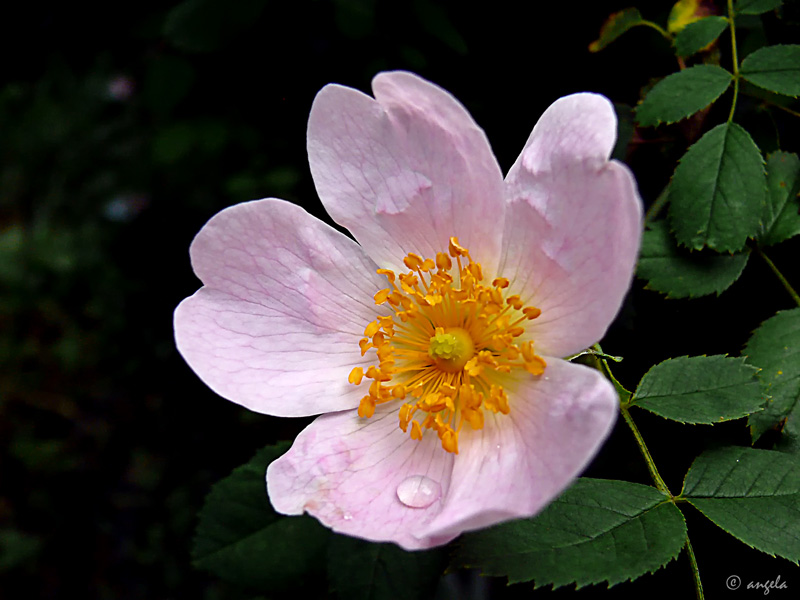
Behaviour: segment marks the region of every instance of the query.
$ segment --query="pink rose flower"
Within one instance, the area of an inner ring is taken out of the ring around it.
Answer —
[[[373,81],[374,98],[350,88],[328,84],[316,97],[310,115],[307,140],[310,166],[319,196],[332,219],[351,232],[355,242],[292,204],[275,198],[245,203],[221,211],[202,228],[191,246],[192,266],[204,286],[180,304],[175,313],[176,344],[188,363],[215,392],[256,412],[289,417],[325,413],[300,433],[290,450],[267,468],[267,491],[276,511],[292,515],[307,512],[337,532],[417,550],[443,544],[464,532],[537,513],[563,491],[590,461],[611,430],[619,406],[615,389],[595,370],[563,360],[602,339],[630,285],[642,228],[641,204],[631,171],[609,157],[616,138],[616,118],[610,102],[589,92],[560,98],[544,112],[505,180],[485,136],[462,105],[446,91],[408,72],[380,73]]]

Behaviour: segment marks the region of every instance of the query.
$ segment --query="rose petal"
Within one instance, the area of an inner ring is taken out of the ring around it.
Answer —
[[[496,266],[501,233],[496,225],[502,222],[502,175],[484,133],[474,122],[464,107],[446,91],[410,73],[392,72],[379,74],[372,82],[376,100],[353,89],[335,85],[326,86],[316,97],[310,114],[308,132],[308,152],[311,169],[320,198],[334,220],[348,229],[375,261],[382,266],[402,268],[402,258],[410,252],[433,258],[438,251],[447,251],[449,236],[456,236],[487,269]]]
[[[545,113],[508,178],[508,200],[500,274],[512,280],[511,291],[521,295],[524,301],[541,309],[543,314],[528,326],[526,333],[534,339],[540,352],[554,356],[565,356],[575,353],[600,340],[617,313],[631,283],[641,237],[642,209],[633,175],[624,165],[615,161],[605,162],[614,140],[607,133],[614,128],[615,119],[605,100],[599,103],[597,95],[582,94],[560,100]],[[548,157],[544,142],[552,141],[560,133],[567,137],[552,148],[553,154]],[[586,148],[575,137],[580,128],[587,128]],[[575,111],[573,127],[569,122],[567,109]],[[598,123],[588,119],[593,110]]]
[[[354,242],[291,203],[270,199],[234,205],[213,217],[198,234],[191,246],[192,267],[205,286],[178,306],[174,315],[177,348],[200,378],[217,393],[254,411],[281,416],[301,416],[356,407],[364,391],[347,382],[352,367],[370,363],[362,357],[358,344],[366,325],[380,312],[371,297],[387,283],[375,273],[375,265]]]
[[[616,141],[617,133],[617,119],[613,106],[608,99],[601,95],[589,93],[579,93],[559,98],[544,112],[536,124],[520,155],[508,174],[506,180],[513,183],[521,169],[535,174],[542,171],[556,170],[561,166],[583,161],[598,170],[607,162]]]
[[[267,487],[271,502],[278,512],[292,515],[307,512],[335,531],[375,541],[392,541],[409,550],[426,548],[445,543],[456,535],[418,538],[416,534],[441,510],[442,498],[450,486],[450,474],[454,456],[444,451],[436,435],[426,434],[421,441],[413,440],[399,429],[397,409],[400,405],[393,403],[378,407],[372,418],[360,419],[354,410],[321,416],[299,434],[289,451],[270,465],[267,471]],[[428,487],[422,491],[431,493],[412,495],[410,507],[399,500],[398,489],[402,484],[401,493],[409,493],[408,486],[419,486],[420,482]]]
[[[275,509],[287,515],[308,512],[335,531],[375,541],[392,541],[407,549],[421,549],[443,544],[465,531],[484,527],[507,519],[534,515],[556,497],[589,462],[612,427],[619,402],[613,387],[594,370],[551,358],[544,376],[536,379],[526,376],[510,397],[511,413],[507,416],[487,416],[484,430],[461,429],[458,456],[443,451],[437,436],[428,430],[419,443],[398,429],[397,403],[381,407],[371,419],[360,419],[354,411],[321,416],[302,432],[288,453],[271,464],[267,472],[268,493]],[[419,509],[401,503],[397,490],[405,482],[419,486],[421,476],[430,489],[440,489],[442,495]]]
[[[533,516],[559,495],[588,464],[611,430],[618,410],[618,397],[611,384],[595,370],[556,359],[549,359],[544,376],[536,378],[525,375],[516,388],[508,390],[511,413],[491,418],[487,413],[484,429],[475,431],[465,426],[459,437],[459,454],[454,463],[450,486],[440,513],[425,527],[425,536],[445,537],[488,526],[509,519]]]

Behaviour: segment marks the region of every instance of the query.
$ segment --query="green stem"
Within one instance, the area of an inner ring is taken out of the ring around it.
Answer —
[[[672,37],[669,33],[656,23],[645,20],[641,20],[638,24],[643,26],[647,26],[657,31],[665,38],[672,44]]]
[[[675,497],[671,493],[663,479],[660,475],[653,459],[646,445],[642,436],[634,422],[628,410],[633,395],[620,384],[613,375],[609,366],[606,360],[601,358],[597,359],[598,369],[605,373],[608,378],[614,385],[620,395],[628,397],[623,398],[620,406],[620,410],[625,420],[632,432],[637,442],[640,451],[646,463],[657,488],[669,497],[673,502]],[[599,353],[603,353],[599,342],[592,347]]]
[[[697,562],[689,537],[687,534],[685,547],[689,558],[692,575],[695,586],[697,600],[704,600],[704,595]]]
[[[728,12],[728,17],[731,35],[733,76],[734,84],[733,98],[730,113],[728,119],[728,123],[732,122],[738,97],[740,75],[739,71],[736,36],[734,17],[733,0],[727,0]]]
[[[646,445],[627,408],[622,406],[620,409],[624,419],[633,433],[641,453],[644,458],[656,487],[663,493],[673,498],[663,479],[660,475],[652,457]]]
[[[669,184],[662,191],[647,211],[644,218],[644,223],[647,224],[651,223],[659,214],[666,204],[669,198]]]
[[[764,260],[796,303],[800,307],[800,296],[793,288],[786,278],[782,274],[777,267],[767,256],[763,251],[760,246],[754,245],[755,250],[760,257]]]

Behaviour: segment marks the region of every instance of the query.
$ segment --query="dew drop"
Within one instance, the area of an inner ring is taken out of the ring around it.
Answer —
[[[349,521],[353,518],[351,514],[349,512],[343,514],[343,518],[345,521]]]
[[[441,495],[441,487],[439,483],[427,477],[419,475],[415,475],[407,478],[399,484],[396,491],[398,499],[405,505],[412,508],[426,508],[435,502]]]

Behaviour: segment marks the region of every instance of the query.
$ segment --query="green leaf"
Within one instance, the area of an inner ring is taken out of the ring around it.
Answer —
[[[297,585],[298,581],[323,575],[326,546],[331,533],[311,517],[282,517],[272,509],[266,492],[265,473],[269,463],[288,449],[288,442],[261,449],[252,460],[236,469],[212,488],[200,513],[192,554],[194,565],[242,586],[260,590],[288,589]]]
[[[598,52],[607,46],[633,27],[644,24],[645,22],[637,8],[628,8],[612,14],[611,14],[603,24],[601,28],[599,38],[591,43],[589,47],[589,52]]]
[[[735,14],[742,14],[757,15],[777,8],[782,5],[783,0],[737,0],[734,8]]]
[[[732,74],[717,65],[697,65],[665,77],[652,88],[636,109],[637,123],[642,126],[653,126],[663,123],[673,123],[690,116],[708,106],[723,94],[732,82]]]
[[[760,48],[748,55],[742,62],[740,72],[743,78],[755,85],[773,92],[793,97],[800,96],[800,45],[777,45]]]
[[[664,361],[654,366],[645,374],[634,393],[631,406],[638,406],[662,417],[683,423],[700,424],[712,424],[737,419],[761,410],[765,400],[757,374],[758,368],[746,364],[744,358],[731,358],[719,355],[711,356],[681,357]]]
[[[719,36],[728,26],[728,21],[725,17],[715,16],[710,16],[691,23],[689,24],[678,33],[674,41],[675,50],[677,55],[683,57],[690,56],[698,52],[716,40]]]
[[[762,216],[762,224],[758,239],[762,245],[770,245],[778,243],[790,238],[800,233],[800,203],[798,203],[798,192],[800,192],[800,160],[796,154],[779,152],[768,155],[767,160],[767,199]]]
[[[677,556],[686,541],[686,526],[681,512],[660,492],[652,487],[627,482],[581,478],[535,518],[510,522],[482,531],[463,536],[455,554],[454,563],[460,566],[480,568],[485,575],[506,576],[510,584],[533,580],[536,587],[551,585],[555,588],[573,583],[578,587],[604,582],[613,585],[655,571]]]
[[[766,180],[763,160],[759,149],[745,130],[735,123],[724,123],[709,131],[685,153],[675,171],[670,186],[670,219],[677,241],[688,248],[699,249],[707,245],[719,251],[737,251],[743,248],[748,237],[753,237],[758,231],[766,193]]]
[[[704,12],[701,4],[704,0],[677,0],[671,9],[667,19],[667,29],[669,33],[674,34],[678,33],[691,23],[699,20]]]
[[[666,294],[668,298],[691,298],[715,293],[719,295],[737,280],[743,271],[749,259],[750,249],[734,254],[720,254],[710,250],[692,252],[679,248],[669,233],[667,222],[659,221],[651,224],[649,229],[644,232],[637,270],[637,276],[647,281],[646,288]]]
[[[350,600],[424,600],[434,597],[437,585],[448,561],[448,552],[443,549],[409,552],[389,543],[373,543],[341,535],[333,535],[329,545],[327,562],[329,582],[339,598]]]
[[[765,386],[765,390],[771,397],[764,411],[753,415],[749,419],[751,434],[754,442],[770,428],[776,426],[784,419],[793,420],[795,428],[800,417],[800,308],[780,312],[760,325],[750,338],[743,352],[749,363],[761,368],[760,377]]]
[[[682,494],[707,517],[724,530],[753,548],[797,562],[800,558],[800,463],[795,456],[774,451],[737,447],[728,447],[705,452],[697,458],[687,473]]]

